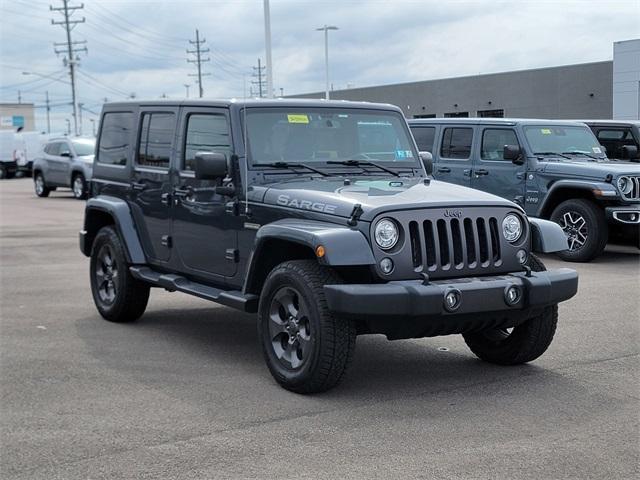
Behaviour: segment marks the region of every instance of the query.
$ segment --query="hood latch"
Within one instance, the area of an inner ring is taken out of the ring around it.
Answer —
[[[356,226],[360,217],[364,212],[362,208],[361,204],[355,204],[351,213],[351,215],[348,221],[348,225],[351,226]]]

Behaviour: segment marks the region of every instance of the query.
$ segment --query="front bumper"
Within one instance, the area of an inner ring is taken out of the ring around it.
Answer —
[[[426,320],[446,317],[474,315],[492,312],[513,313],[527,311],[555,304],[573,297],[577,293],[578,279],[577,271],[565,268],[550,271],[532,272],[528,277],[524,272],[497,276],[432,281],[426,285],[419,281],[396,281],[383,284],[360,284],[328,285],[324,287],[328,307],[335,314],[352,318],[383,318],[387,320],[410,317],[420,317]],[[452,312],[445,307],[445,295],[451,291],[459,292],[460,305]],[[507,304],[505,293],[510,286],[516,286],[522,295],[514,305]]]
[[[624,206],[620,205],[605,208],[607,220],[611,222],[633,225],[640,225],[640,204],[634,204],[632,205]]]

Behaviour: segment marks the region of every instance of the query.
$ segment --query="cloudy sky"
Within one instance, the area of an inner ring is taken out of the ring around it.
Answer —
[[[283,89],[285,95],[324,90],[324,35],[314,29],[326,24],[339,26],[339,31],[330,32],[331,81],[336,89],[578,63],[612,59],[612,42],[640,37],[640,0],[475,0],[271,0],[274,84],[277,94]],[[105,98],[116,101],[134,93],[138,98],[184,98],[187,83],[192,97],[196,92],[194,65],[186,62],[189,39],[194,39],[196,27],[206,39],[211,61],[205,64],[204,92],[207,97],[242,97],[251,87],[252,73],[259,57],[264,61],[264,32],[262,0],[182,0],[166,1],[84,0],[84,9],[75,12],[73,19],[87,18],[72,31],[73,41],[87,40],[88,53],[80,53],[81,63],[78,76],[78,101],[84,103],[84,132],[91,131],[90,118],[95,118]],[[70,90],[62,56],[55,55],[53,43],[66,41],[63,27],[51,24],[51,18],[59,22],[61,15],[48,8],[61,6],[61,0],[0,0],[0,102],[16,102],[19,90],[23,101],[36,103],[38,129],[45,129],[43,102],[48,90],[52,104],[53,129],[63,130],[70,115]]]

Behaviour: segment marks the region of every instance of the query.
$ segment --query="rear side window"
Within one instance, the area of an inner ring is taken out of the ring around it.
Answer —
[[[227,120],[224,115],[216,114],[193,114],[188,116],[187,123],[183,169],[191,171],[195,169],[195,155],[199,152],[220,152],[229,155],[231,150],[229,130]]]
[[[420,127],[416,126],[411,128],[414,137],[417,145],[420,152],[428,152],[432,153],[433,151],[435,132],[435,127]]]
[[[446,128],[444,131],[442,144],[440,154],[441,157],[455,159],[467,159],[470,157],[473,135],[473,129],[469,128]]]
[[[175,115],[171,113],[157,112],[159,113],[144,113],[142,119],[142,125],[141,129],[137,163],[142,166],[169,169],[170,158],[174,128]]]
[[[127,162],[127,155],[131,139],[131,133],[133,126],[133,114],[130,112],[111,112],[105,114],[102,120],[102,125],[98,149],[97,150],[97,162],[105,164],[120,165],[124,166]]]
[[[606,148],[607,155],[612,158],[625,158],[626,154],[623,147],[628,145],[630,146],[637,145],[630,129],[602,129],[597,132],[597,137],[600,144]]]
[[[504,147],[507,145],[519,145],[515,131],[508,129],[485,129],[483,133],[481,152],[481,158],[484,160],[504,160]]]

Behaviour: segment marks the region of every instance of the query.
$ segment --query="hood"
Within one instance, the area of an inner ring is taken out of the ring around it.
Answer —
[[[355,205],[360,204],[363,212],[360,218],[369,222],[379,213],[397,210],[459,206],[480,206],[484,205],[503,206],[521,209],[511,202],[487,193],[469,188],[433,180],[426,185],[422,177],[402,177],[353,179],[351,184],[345,184],[344,179],[307,178],[303,180],[297,179],[252,187],[250,194],[251,200],[270,205],[283,206],[296,209],[312,211],[345,217],[350,217]]]
[[[640,164],[630,162],[614,161],[600,161],[596,162],[590,161],[577,161],[563,160],[559,162],[545,162],[544,171],[546,173],[558,174],[564,177],[576,177],[600,180],[604,180],[609,174],[616,178],[621,175],[640,175]]]

